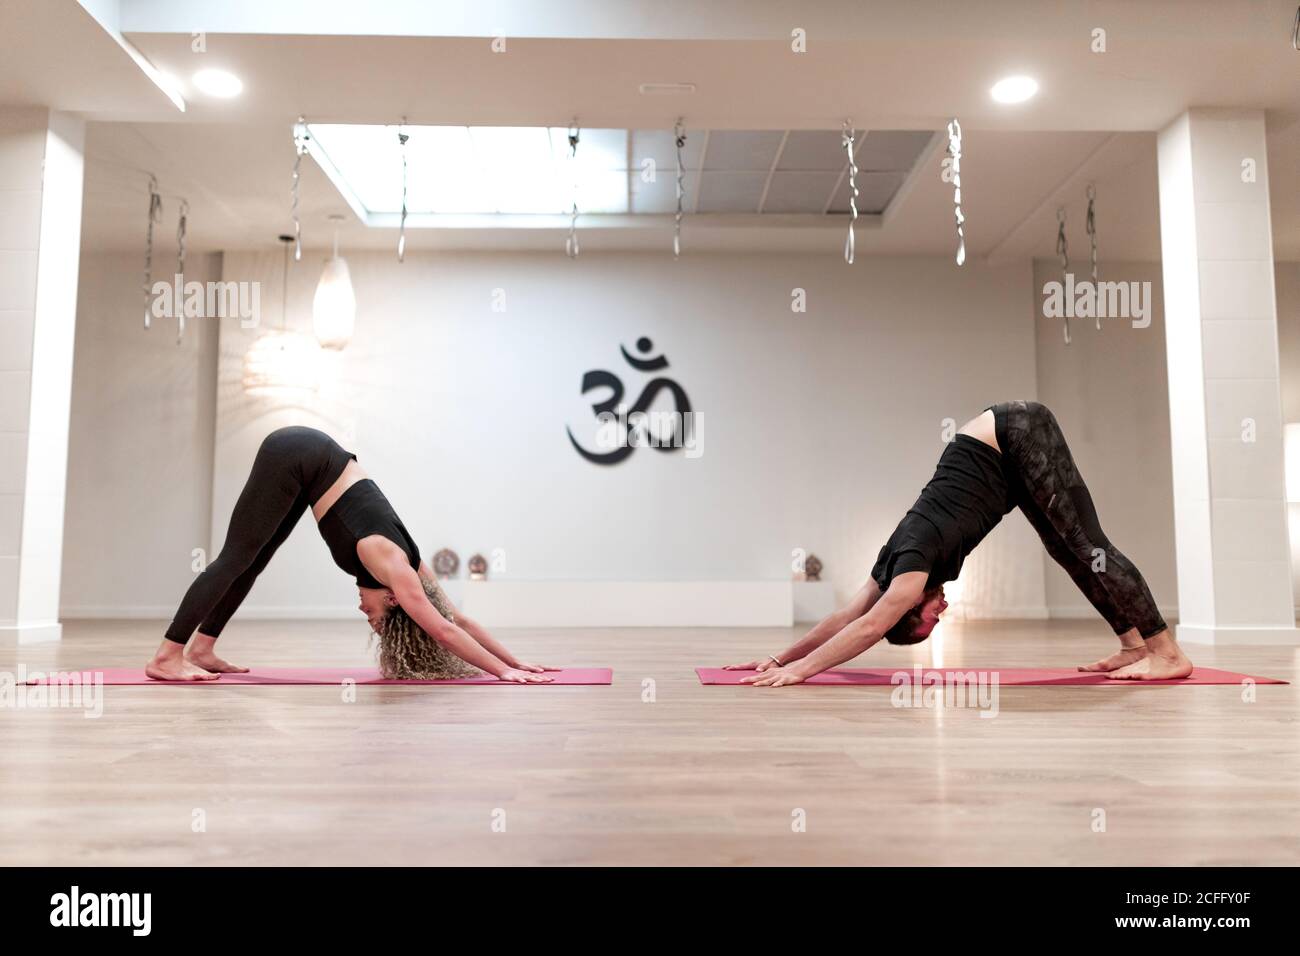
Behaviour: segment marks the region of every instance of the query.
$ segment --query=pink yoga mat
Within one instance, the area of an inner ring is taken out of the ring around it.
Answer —
[[[1198,666],[1191,677],[1178,680],[1148,681],[1111,680],[1101,674],[1084,673],[1064,668],[1013,668],[959,667],[927,668],[862,669],[856,668],[837,669],[821,673],[804,682],[813,685],[891,685],[893,676],[900,673],[908,675],[909,682],[915,684],[919,673],[923,682],[928,674],[943,673],[945,681],[949,675],[983,674],[988,675],[997,674],[999,686],[1134,685],[1236,685],[1247,679],[1259,684],[1288,684],[1283,680],[1255,676]],[[705,685],[740,685],[743,678],[754,675],[755,671],[736,671],[717,668],[695,668],[701,683]]]
[[[226,674],[213,681],[158,681],[148,678],[141,668],[106,668],[77,672],[81,683],[93,683],[100,674],[104,685],[209,686],[308,685],[337,685],[346,680],[368,685],[493,685],[506,686],[607,685],[612,683],[612,670],[607,668],[573,668],[547,673],[553,679],[550,684],[527,685],[501,681],[489,676],[431,681],[382,679],[374,667],[332,668],[255,668],[246,674]],[[49,677],[28,683],[49,683]]]

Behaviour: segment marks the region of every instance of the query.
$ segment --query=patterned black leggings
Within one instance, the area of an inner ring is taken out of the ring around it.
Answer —
[[[1065,569],[1077,586],[1118,635],[1135,628],[1145,640],[1167,629],[1141,572],[1108,539],[1101,528],[1092,497],[1074,461],[1062,431],[1050,409],[1037,402],[1014,401],[992,406],[1004,470],[1018,505],[1040,537],[1049,554]]]

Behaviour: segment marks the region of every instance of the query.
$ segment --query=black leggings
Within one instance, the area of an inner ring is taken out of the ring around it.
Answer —
[[[1119,635],[1135,628],[1145,640],[1167,628],[1141,572],[1108,539],[1101,528],[1092,497],[1074,461],[1062,431],[1050,409],[1036,402],[1014,401],[993,406],[997,439],[1003,455],[1003,466],[1017,504],[1041,538],[1049,554],[1063,567],[1086,597]]]
[[[294,426],[273,431],[259,447],[249,478],[236,503],[222,551],[192,583],[164,637],[184,645],[195,631],[216,638],[249,592],[254,582],[305,512],[329,489],[355,455],[345,451],[325,433],[310,428]]]

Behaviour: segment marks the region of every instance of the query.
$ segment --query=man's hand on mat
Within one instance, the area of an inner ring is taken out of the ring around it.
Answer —
[[[562,670],[562,668],[556,667],[549,667],[521,661],[516,661],[513,666],[515,669],[532,673],[556,672]]]
[[[732,664],[724,666],[723,670],[751,670],[763,672],[778,666],[770,657],[760,660],[756,660],[745,663]]]
[[[553,678],[540,673],[536,673],[510,667],[497,676],[500,681],[523,683],[541,683],[552,682]]]
[[[767,687],[779,687],[803,682],[807,678],[792,667],[773,667],[763,673],[741,679],[741,683]]]

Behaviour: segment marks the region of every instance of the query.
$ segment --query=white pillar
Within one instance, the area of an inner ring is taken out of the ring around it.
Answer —
[[[66,469],[82,203],[84,122],[69,115],[42,109],[0,109],[0,636],[26,641],[57,639],[62,632],[58,617]]]
[[[1181,115],[1158,135],[1158,168],[1176,538],[1180,641],[1220,644],[1300,644],[1294,612],[1284,484],[1283,432],[1264,118],[1260,110],[1195,110]]]

